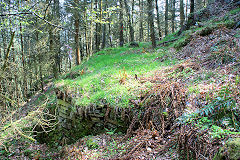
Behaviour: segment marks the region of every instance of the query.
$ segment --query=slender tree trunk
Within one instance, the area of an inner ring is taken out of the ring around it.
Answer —
[[[129,33],[130,37],[130,42],[134,42],[134,31],[133,27],[131,23],[131,17],[129,9],[127,2],[127,0],[124,0],[125,8],[127,14],[128,20]]]
[[[191,25],[192,26],[195,22],[194,17],[194,0],[190,0],[190,13],[188,17],[187,23],[184,25],[183,26],[178,33],[179,36],[183,31],[184,31],[189,29]]]
[[[41,61],[42,63],[42,58],[40,55],[38,58],[39,66],[39,70],[41,85],[41,91],[44,92],[44,86],[43,77],[42,70],[42,66]],[[39,32],[40,31],[36,30],[36,42],[40,41],[39,40]],[[37,52],[40,52],[38,47]],[[51,40],[50,41],[52,44]],[[37,21],[36,22],[37,24]]]
[[[165,0],[165,38],[168,34],[168,0]]]
[[[132,22],[130,23],[134,24],[134,10],[135,4],[135,0],[132,0]]]
[[[119,17],[120,25],[120,30],[119,37],[120,45],[122,48],[124,43],[123,32],[123,4],[122,0],[119,0],[120,4],[120,13]]]
[[[143,0],[139,0],[140,15],[139,31],[139,40],[140,42],[143,41]]]
[[[77,12],[76,10],[74,14],[74,18],[75,34],[75,42],[76,58],[76,65],[80,65],[81,61],[80,51],[79,40],[79,17]],[[78,0],[74,0],[76,6],[78,4]]]
[[[11,39],[8,46],[4,60],[4,63],[2,67],[2,71],[6,71],[5,70],[8,64],[9,56],[11,47],[12,47],[15,34],[15,32],[12,32],[11,35]]]
[[[96,50],[98,51],[101,49],[99,48],[100,46],[101,29],[101,23],[96,22],[98,23],[96,23],[96,27],[95,42]],[[97,17],[100,21],[102,18],[102,0],[99,1],[99,3],[98,5],[98,0],[95,0],[95,8],[97,12],[98,8],[99,5],[99,12],[97,15]]]
[[[22,93],[24,98],[26,98],[27,94],[27,89],[28,91],[27,86],[26,71],[25,67],[25,63],[24,50],[23,35],[22,25],[20,22],[20,34],[21,48],[22,59],[23,73],[23,88]]]
[[[53,33],[51,28],[49,31],[49,49],[52,56],[53,54],[54,60],[55,58],[55,53],[56,55],[54,48],[54,38]],[[53,73],[55,78],[59,77],[57,76],[58,72],[57,74],[57,69],[54,61],[53,68]]]
[[[175,31],[175,0],[172,0],[172,15],[171,19],[172,23],[172,33],[176,32]]]
[[[192,25],[194,24],[194,0],[190,0],[190,14],[188,20],[188,27],[186,28],[188,28]]]
[[[155,0],[155,4],[157,16],[157,20],[158,30],[159,40],[161,40],[162,36],[160,22],[159,11],[158,4],[158,0]]]
[[[110,47],[113,47],[112,42],[111,28],[111,22],[110,24],[111,19],[110,15],[108,15],[109,17],[108,22],[109,20],[108,27],[108,35],[109,39],[108,37],[109,41]],[[109,13],[108,12],[108,14],[109,14]]]
[[[183,0],[180,0],[180,25],[182,29],[184,22],[185,19],[184,14],[184,7]]]
[[[57,30],[54,36],[56,45],[55,48],[56,48],[55,51],[55,67],[58,68],[57,71],[59,74],[61,71],[61,56],[60,58],[61,53],[60,38],[60,32],[61,31]],[[56,16],[54,17],[56,20],[56,24],[60,24],[60,4],[59,0],[54,0],[54,11]]]
[[[100,48],[104,49],[106,44],[106,25],[104,22],[103,27],[102,33],[103,31],[102,36],[102,47]],[[107,9],[107,3],[106,2],[108,1],[104,1],[105,3],[104,7],[104,11],[108,10]]]
[[[102,48],[101,46],[102,49],[105,48],[106,42],[106,24],[103,24],[103,28],[102,39]]]
[[[90,31],[89,35],[90,33],[89,42],[89,48],[90,58],[92,56],[93,52],[93,21],[91,18],[90,23]],[[91,8],[90,8],[92,12],[93,10],[93,0],[91,2]]]
[[[186,0],[186,7],[185,5],[186,12],[186,16],[185,16],[187,20],[188,12],[188,0]]]
[[[155,32],[154,29],[154,23],[153,18],[154,20],[153,15],[154,17],[153,12],[153,3],[152,5],[153,1],[154,0],[148,0],[148,19],[150,30],[150,35],[152,43],[152,47],[155,48],[156,48]]]
[[[87,0],[84,0],[84,21],[85,19],[84,23],[85,21],[84,25],[85,39],[85,48],[86,56],[88,59],[90,55],[89,50],[89,39],[88,35],[89,37],[88,32],[89,29],[88,28],[88,24],[87,9]]]

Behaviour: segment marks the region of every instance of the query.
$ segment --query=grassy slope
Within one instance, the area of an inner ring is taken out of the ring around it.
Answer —
[[[71,92],[76,106],[102,105],[102,102],[111,106],[118,107],[129,107],[129,100],[138,97],[140,89],[152,86],[149,83],[143,84],[138,81],[134,80],[135,74],[139,77],[146,77],[165,66],[167,66],[178,63],[176,59],[170,58],[162,58],[165,57],[173,57],[171,51],[168,51],[169,48],[173,47],[179,50],[190,42],[191,38],[191,35],[198,31],[205,30],[212,30],[224,26],[231,28],[234,24],[231,17],[235,17],[239,12],[239,8],[230,11],[220,18],[215,16],[211,17],[211,18],[201,22],[203,26],[192,26],[190,30],[183,32],[181,36],[177,36],[177,33],[170,34],[157,43],[159,44],[170,40],[179,39],[168,44],[168,47],[160,47],[160,49],[154,51],[149,49],[150,47],[150,43],[141,43],[139,48],[120,47],[116,48],[108,48],[97,53],[92,56],[89,61],[84,62],[82,65],[74,67],[71,72],[63,76],[62,79],[56,82],[57,85]],[[77,74],[76,78],[69,78],[71,74]],[[207,75],[213,71],[206,71]],[[120,83],[124,80],[124,84]]]
[[[175,63],[175,60],[165,60],[164,62],[160,62],[158,57],[162,57],[168,53],[163,49],[156,51],[147,51],[146,47],[149,47],[150,45],[146,43],[141,43],[141,47],[139,48],[120,47],[116,48],[109,48],[94,54],[94,56],[90,58],[90,60],[85,62],[81,65],[73,68],[72,72],[77,73],[81,76],[74,79],[68,78],[71,73],[67,74],[62,80],[57,81],[58,84],[65,86],[71,91],[73,95],[77,97],[75,100],[75,105],[80,106],[101,105],[101,99],[111,106],[125,107],[129,107],[129,99],[134,99],[138,94],[140,88],[151,86],[151,84],[149,83],[144,84],[145,86],[135,79],[135,73],[138,78],[148,76],[156,70],[160,70],[162,66],[166,66]],[[85,72],[81,75],[82,69]]]

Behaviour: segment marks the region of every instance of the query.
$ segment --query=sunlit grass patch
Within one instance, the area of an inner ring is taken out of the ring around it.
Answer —
[[[103,103],[115,107],[130,107],[129,100],[134,99],[139,95],[138,88],[141,92],[142,88],[147,88],[151,86],[149,83],[143,84],[139,82],[139,78],[150,75],[154,70],[160,70],[162,66],[170,65],[176,61],[174,60],[167,59],[164,61],[159,61],[158,58],[162,57],[166,54],[165,50],[161,50],[149,52],[149,51],[144,52],[143,46],[147,47],[149,45],[146,43],[139,43],[143,47],[135,48],[122,47],[114,48],[108,48],[97,53],[81,65],[74,67],[71,72],[63,76],[62,79],[57,81],[56,84],[61,83],[71,91],[74,98],[74,102],[76,106],[87,106],[91,105],[96,106],[102,105]],[[72,74],[76,74],[76,76],[69,76]]]

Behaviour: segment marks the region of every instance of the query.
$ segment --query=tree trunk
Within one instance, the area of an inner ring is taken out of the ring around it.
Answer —
[[[166,0],[165,3],[165,38],[168,34],[168,0]]]
[[[186,16],[185,16],[187,20],[188,12],[188,0],[186,0],[186,7],[185,5],[186,12]]]
[[[95,41],[96,52],[97,51],[101,50],[100,49],[100,47],[99,49],[100,45],[101,29],[101,23],[98,23],[97,21],[96,26]],[[102,16],[102,0],[99,1],[99,5],[98,2],[98,0],[95,0],[95,8],[97,12],[98,10],[98,8],[100,8],[99,13],[97,13],[97,17],[101,22]]]
[[[154,0],[148,0],[148,19],[150,30],[150,35],[152,43],[152,47],[155,48],[156,48],[156,44],[155,35],[154,27],[153,14],[153,3],[152,5],[153,1]]]
[[[160,22],[159,11],[158,4],[158,0],[155,0],[155,4],[157,16],[157,20],[158,30],[159,40],[161,40],[162,36]]]
[[[143,41],[143,0],[139,0],[140,15],[139,31],[139,40],[140,42]]]
[[[190,13],[188,17],[187,23],[184,25],[183,26],[178,33],[179,36],[183,31],[184,31],[189,29],[191,25],[192,26],[195,22],[194,17],[194,0],[190,0]]]
[[[79,17],[77,12],[76,10],[74,14],[74,18],[75,34],[75,42],[76,58],[76,65],[80,65],[81,61],[80,54],[79,39]],[[74,0],[74,1],[76,5],[78,4],[78,0]]]
[[[195,20],[194,19],[194,0],[190,0],[190,14],[188,20],[188,27],[186,28],[188,28],[192,25],[193,25]]]
[[[122,48],[124,43],[123,32],[123,4],[122,0],[118,1],[120,2],[120,13],[119,17],[120,25],[120,34],[119,35],[120,45]]]
[[[106,23],[103,24],[103,28],[102,33],[103,31],[102,36],[102,47],[100,48],[104,49],[106,44]],[[105,3],[104,7],[104,11],[108,10],[107,9],[107,3]],[[105,2],[106,2],[106,1],[105,0]]]
[[[57,29],[57,31],[52,31],[53,45],[53,52],[54,62],[53,67],[54,73],[54,77],[57,79],[61,69],[60,60],[61,49],[60,48],[60,33]],[[54,3],[52,11],[53,9],[53,15],[51,16],[51,20],[55,21],[54,22],[54,23],[59,24],[60,22],[60,8],[59,4],[60,6],[59,0],[55,0],[53,1]],[[51,25],[50,27],[52,27]]]
[[[175,31],[175,0],[172,0],[172,15],[171,19],[172,23],[172,33],[176,32]]]
[[[132,22],[130,23],[134,24],[134,12],[135,0],[132,0]]]
[[[129,33],[130,37],[130,42],[134,42],[134,30],[131,23],[131,17],[129,9],[127,2],[127,0],[124,0],[125,8],[127,14],[128,20]]]
[[[26,98],[27,92],[27,83],[26,74],[25,63],[24,50],[23,35],[22,25],[20,22],[20,34],[21,48],[22,59],[23,73],[23,90],[22,94],[23,92],[23,97]]]
[[[184,3],[183,5],[183,0],[180,0],[180,25],[182,29],[184,22],[185,19],[184,14],[184,5],[183,7]]]
[[[60,32],[58,29],[54,35],[55,42],[56,46],[55,47],[55,67],[57,68],[57,72],[60,73],[61,71],[61,57],[60,59],[61,52],[60,37]],[[54,17],[56,20],[56,24],[60,24],[60,4],[59,0],[54,0],[54,7],[55,17]]]

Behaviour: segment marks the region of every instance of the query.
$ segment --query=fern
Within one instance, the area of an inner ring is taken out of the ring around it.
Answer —
[[[240,131],[239,112],[240,112],[239,108],[237,108],[236,104],[236,100],[231,96],[231,92],[228,86],[227,86],[222,87],[222,88],[218,94],[218,97],[217,97],[210,103],[203,108],[193,113],[188,114],[184,114],[180,117],[178,118],[178,122],[182,124],[191,122],[195,120],[197,121],[203,117],[207,117],[213,121],[216,124],[222,127],[231,129],[232,130]]]

